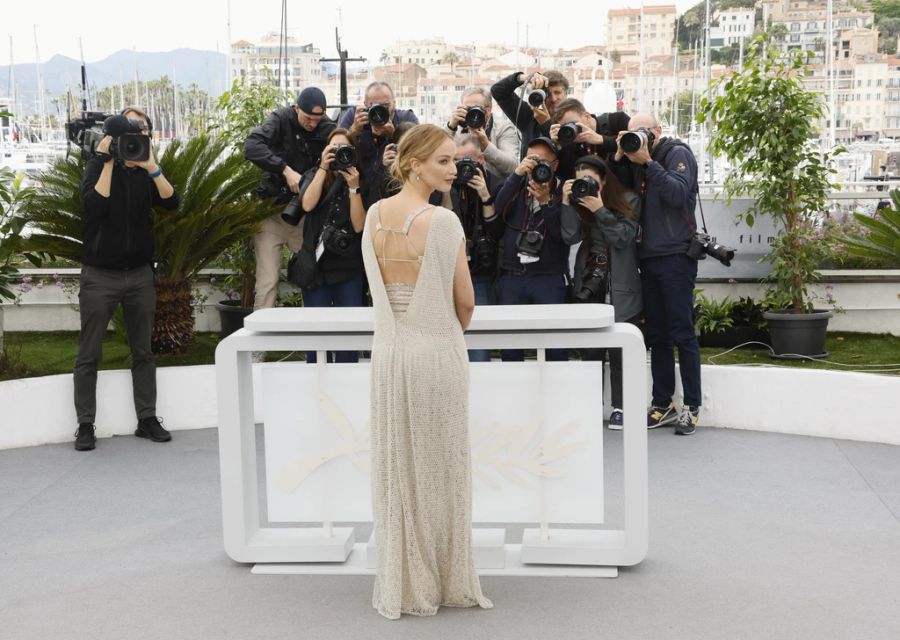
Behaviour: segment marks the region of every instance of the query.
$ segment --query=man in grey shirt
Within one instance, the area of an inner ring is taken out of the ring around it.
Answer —
[[[458,137],[469,133],[477,135],[484,157],[484,164],[490,173],[502,179],[508,177],[518,165],[518,139],[516,130],[512,123],[506,119],[495,119],[492,114],[492,99],[488,90],[481,87],[469,87],[463,91],[460,105],[456,107],[445,126],[450,133]],[[484,125],[480,127],[466,127],[466,117],[472,107],[480,107],[484,112]]]

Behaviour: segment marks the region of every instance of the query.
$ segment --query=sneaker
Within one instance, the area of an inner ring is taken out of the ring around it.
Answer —
[[[610,415],[608,425],[609,430],[622,430],[623,426],[623,411],[617,408],[613,408]]]
[[[674,407],[671,403],[666,407],[652,406],[648,414],[647,425],[649,429],[660,427],[673,423],[678,419],[678,414]]]
[[[675,435],[689,435],[693,434],[698,423],[699,419],[699,407],[684,406],[684,409],[678,418],[675,430]]]
[[[93,450],[96,444],[95,427],[93,423],[80,423],[75,435],[75,450],[80,451]]]
[[[139,419],[136,430],[134,435],[138,437],[147,438],[155,442],[166,442],[171,440],[171,434],[163,427],[162,422],[157,416],[150,417]]]

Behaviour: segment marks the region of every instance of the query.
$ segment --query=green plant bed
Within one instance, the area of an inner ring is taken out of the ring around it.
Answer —
[[[5,337],[7,357],[17,366],[13,372],[0,371],[0,380],[7,380],[16,377],[33,377],[71,373],[77,350],[77,332],[6,332]],[[215,359],[215,350],[219,340],[219,333],[198,333],[196,342],[184,354],[157,356],[157,367],[202,365],[213,364]],[[103,344],[103,357],[100,370],[130,369],[130,360],[128,346],[110,331]],[[304,353],[282,353],[272,352],[266,354],[267,361],[304,359]]]
[[[76,355],[77,332],[6,332],[7,351],[21,367],[13,376],[0,371],[0,381],[23,376],[32,377],[70,373]],[[864,369],[866,365],[879,365],[900,363],[900,336],[834,332],[828,334],[827,345],[830,361],[848,364]],[[762,364],[811,369],[853,370],[854,366],[842,367],[825,363],[801,361],[776,361],[769,357],[767,351],[750,348],[743,348],[721,356],[724,350],[720,348],[701,348],[701,362],[705,364],[730,365]],[[157,363],[159,367],[213,364],[219,337],[217,333],[202,333],[197,335],[197,341],[183,356],[158,356]],[[102,369],[128,369],[130,365],[127,346],[110,333],[104,343]],[[285,360],[297,361],[306,359],[304,352],[268,352],[265,359],[269,362]]]
[[[884,334],[868,334],[844,332],[828,332],[826,342],[826,347],[829,353],[828,362],[819,362],[803,360],[775,360],[769,356],[767,350],[758,350],[756,346],[746,347],[727,353],[722,348],[701,348],[701,363],[719,365],[740,365],[755,364],[785,366],[804,369],[821,369],[845,371],[862,370],[874,371],[866,366],[871,365],[887,365],[900,363],[900,337]],[[841,363],[851,366],[840,366],[830,363]]]

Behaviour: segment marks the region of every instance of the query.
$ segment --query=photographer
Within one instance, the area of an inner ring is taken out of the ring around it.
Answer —
[[[498,241],[487,232],[486,223],[496,218],[492,188],[498,181],[485,167],[485,155],[481,152],[480,139],[474,132],[456,138],[456,156],[457,178],[450,190],[442,194],[435,192],[430,203],[453,210],[459,218],[465,234],[467,259],[474,288],[476,305],[494,305],[493,287],[498,268]],[[469,350],[469,360],[473,362],[490,362],[490,350]]]
[[[560,148],[558,175],[566,181],[575,175],[574,165],[577,159],[585,155],[592,155],[602,158],[609,168],[617,150],[617,137],[620,132],[628,130],[629,116],[623,112],[614,112],[595,115],[588,112],[579,100],[572,98],[566,98],[558,104],[553,113],[553,123],[550,128],[550,137]],[[631,185],[630,168],[626,168],[623,173],[627,178],[626,185]]]
[[[642,218],[642,238],[639,249],[647,346],[651,348],[651,369],[653,381],[652,406],[648,416],[648,427],[653,428],[676,422],[675,434],[686,435],[693,433],[697,424],[701,402],[700,351],[693,323],[693,295],[697,273],[697,261],[686,256],[697,228],[694,212],[697,198],[697,163],[689,147],[680,141],[661,137],[662,131],[655,117],[649,114],[639,114],[632,117],[629,126],[630,132],[620,134],[618,156],[626,156],[635,167],[643,201]],[[679,414],[672,403],[675,386],[673,344],[679,350],[679,366],[684,394],[684,410]]]
[[[394,94],[389,84],[378,80],[369,84],[365,91],[364,107],[356,107],[344,113],[339,126],[348,130],[357,140],[360,153],[360,165],[363,200],[366,209],[381,198],[381,183],[377,176],[383,172],[380,168],[386,148],[391,144],[397,127],[403,122],[420,123],[412,110],[397,110]]]
[[[578,159],[575,165],[576,179],[567,181],[563,186],[561,217],[562,239],[569,244],[581,243],[577,253],[574,274],[574,301],[581,303],[606,303],[608,293],[610,302],[615,308],[615,322],[629,322],[636,324],[642,305],[640,276],[635,242],[639,228],[640,202],[636,193],[624,187],[602,159],[592,156],[585,156]],[[622,357],[620,349],[601,350],[587,349],[582,351],[582,360],[601,360],[606,350],[610,364],[610,382],[612,409],[609,421],[609,429],[621,429],[623,424],[622,399]]]
[[[354,139],[346,130],[338,128],[333,130],[322,153],[319,166],[306,172],[300,190],[301,203],[303,211],[303,246],[299,253],[293,257],[289,266],[289,280],[302,288],[304,307],[358,307],[363,305],[364,271],[361,249],[361,237],[366,215],[359,188],[358,149]],[[336,352],[335,362],[358,362],[358,352]],[[307,352],[307,362],[316,363],[316,352]]]
[[[540,137],[531,141],[525,157],[504,183],[496,197],[495,207],[498,214],[493,220],[486,221],[490,233],[498,240],[503,239],[502,274],[498,283],[498,303],[503,305],[524,304],[562,304],[566,302],[569,246],[562,238],[560,223],[560,208],[562,184],[555,174],[557,166],[557,148],[549,138]],[[522,350],[502,350],[503,361],[520,361],[524,358]],[[565,349],[547,349],[547,360],[565,360],[567,353]]]
[[[511,122],[505,119],[499,121],[492,116],[492,99],[490,93],[482,87],[469,87],[463,92],[460,105],[455,109],[446,126],[449,131],[458,138],[467,134],[475,135],[480,151],[484,156],[484,164],[488,171],[503,180],[512,173],[518,164],[518,138],[515,128]]]
[[[156,301],[153,266],[155,250],[151,215],[153,206],[173,210],[178,207],[179,197],[155,160],[149,139],[151,128],[149,117],[137,108],[130,107],[120,114],[132,121],[148,139],[144,142],[150,154],[145,161],[117,160],[118,141],[108,134],[101,140],[93,157],[88,160],[81,185],[83,209],[82,244],[82,265],[79,296],[80,330],[74,372],[74,402],[79,424],[75,442],[75,450],[90,450],[96,447],[95,429],[97,368],[101,358],[101,346],[114,310],[122,304],[130,351],[134,407],[138,420],[135,435],[157,442],[170,441],[171,437],[156,415],[156,376],[154,356],[151,349],[151,337]]]
[[[504,113],[521,134],[520,157],[524,157],[531,141],[536,138],[549,135],[552,114],[556,107],[567,95],[569,87],[567,78],[557,71],[548,71],[544,73],[536,73],[528,77],[523,73],[518,72],[500,80],[491,87],[491,94]],[[531,86],[531,91],[527,95],[527,102],[523,102],[516,92],[527,80]]]
[[[292,252],[298,251],[302,245],[302,228],[299,224],[300,209],[299,201],[294,195],[299,193],[302,175],[316,164],[335,125],[325,114],[326,101],[324,93],[319,88],[309,87],[298,93],[296,105],[273,111],[264,124],[252,130],[244,144],[244,156],[266,172],[260,190],[262,197],[273,197],[286,204],[285,212],[264,220],[254,240],[256,260],[255,309],[274,307],[282,262],[282,248],[286,243]]]

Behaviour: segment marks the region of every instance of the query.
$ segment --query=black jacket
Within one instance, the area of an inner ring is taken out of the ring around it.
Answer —
[[[504,271],[529,275],[568,275],[569,246],[562,237],[560,216],[561,210],[561,181],[555,178],[557,184],[551,191],[551,201],[536,212],[529,211],[529,199],[527,193],[527,176],[520,176],[514,173],[506,179],[495,199],[495,208],[497,215],[491,220],[486,222],[486,228],[497,240],[502,239],[503,250],[502,267]],[[523,265],[518,257],[517,240],[521,231],[526,228],[539,231],[544,235],[539,261]]]
[[[303,252],[314,255],[323,230],[328,222],[350,233],[352,246],[349,255],[341,255],[326,248],[317,263],[315,280],[308,288],[345,282],[361,275],[364,271],[361,247],[362,233],[355,233],[350,218],[350,197],[347,185],[342,175],[337,174],[329,189],[324,191],[314,210],[305,213],[303,220]],[[311,168],[304,176],[300,190],[301,202],[304,193],[311,183],[316,171]]]
[[[543,125],[538,124],[534,118],[531,106],[526,102],[522,101],[516,93],[517,89],[523,85],[518,80],[519,71],[496,82],[491,88],[491,94],[504,113],[521,133],[520,158],[524,157],[530,141],[535,138],[543,136],[549,137],[551,122],[547,122]]]
[[[104,163],[100,158],[94,157],[87,162],[81,186],[83,208],[82,229],[82,264],[111,269],[131,269],[153,263],[155,258],[155,245],[152,230],[151,208],[157,206],[172,210],[179,206],[179,198],[177,192],[167,199],[161,198],[154,182],[143,168],[128,168],[117,161],[113,168],[109,198],[103,197],[94,188],[100,176]]]
[[[335,123],[326,116],[322,118],[315,129],[310,133],[300,126],[294,107],[286,107],[272,112],[265,122],[251,131],[244,144],[244,156],[267,173],[263,183],[264,196],[276,196],[281,194],[281,189],[287,185],[282,173],[286,165],[296,171],[302,174],[311,168],[316,166],[326,145],[328,136],[335,127]]]

